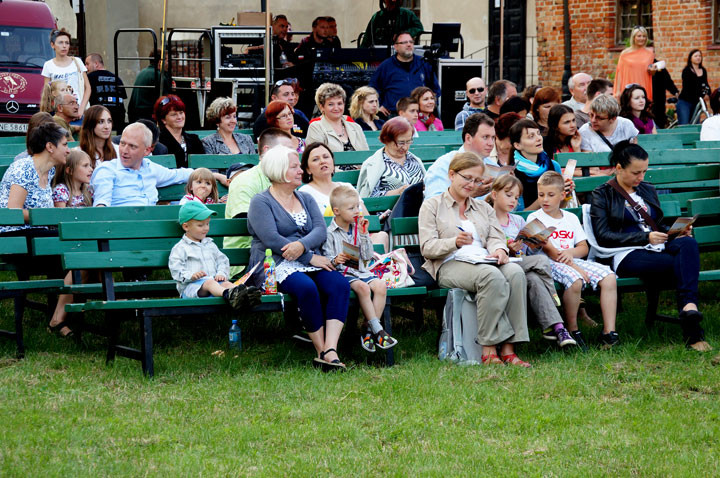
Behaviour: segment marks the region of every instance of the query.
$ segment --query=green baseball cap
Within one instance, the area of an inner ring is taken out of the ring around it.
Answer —
[[[217,214],[216,211],[212,211],[203,204],[197,201],[189,201],[180,208],[178,219],[179,224],[183,224],[191,220],[204,220],[212,216]]]

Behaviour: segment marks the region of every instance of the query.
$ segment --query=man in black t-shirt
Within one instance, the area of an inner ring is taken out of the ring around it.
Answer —
[[[121,79],[111,72],[106,70],[102,56],[97,53],[92,53],[86,57],[85,64],[88,71],[87,75],[91,86],[91,93],[89,101],[90,105],[100,105],[104,106],[110,110],[113,122],[113,128],[120,134],[125,124],[125,108],[123,100],[127,98],[127,96]]]

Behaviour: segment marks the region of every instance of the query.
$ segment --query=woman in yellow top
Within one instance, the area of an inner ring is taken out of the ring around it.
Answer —
[[[616,98],[619,98],[626,86],[633,83],[644,87],[647,93],[648,100],[652,101],[652,76],[658,70],[654,65],[654,50],[647,46],[648,40],[648,34],[646,29],[641,26],[637,26],[632,29],[630,40],[630,46],[621,52],[617,66],[613,93]]]

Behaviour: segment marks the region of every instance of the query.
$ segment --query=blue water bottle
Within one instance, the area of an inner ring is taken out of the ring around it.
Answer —
[[[232,324],[229,331],[229,346],[230,350],[241,351],[241,329],[237,324],[237,320],[233,319]]]

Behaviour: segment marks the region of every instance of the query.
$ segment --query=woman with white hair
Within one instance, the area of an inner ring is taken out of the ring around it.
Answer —
[[[271,182],[271,186],[263,192],[254,196],[250,203],[248,213],[248,229],[252,237],[249,268],[264,261],[266,250],[270,250],[276,265],[276,281],[280,292],[289,294],[298,305],[301,319],[317,352],[313,364],[326,370],[345,369],[345,365],[340,361],[337,351],[338,340],[347,315],[350,288],[349,283],[321,253],[321,248],[326,239],[326,224],[314,199],[309,194],[295,190],[302,184],[302,170],[297,152],[285,146],[277,145],[266,152],[260,164],[262,170]],[[254,277],[256,286],[262,286],[263,269],[259,268]]]
[[[316,104],[322,114],[321,119],[310,124],[305,143],[319,142],[324,143],[334,152],[349,151],[367,151],[369,148],[362,129],[357,123],[349,122],[344,115],[346,96],[345,91],[338,85],[330,83],[323,83],[318,88],[315,95]]]

